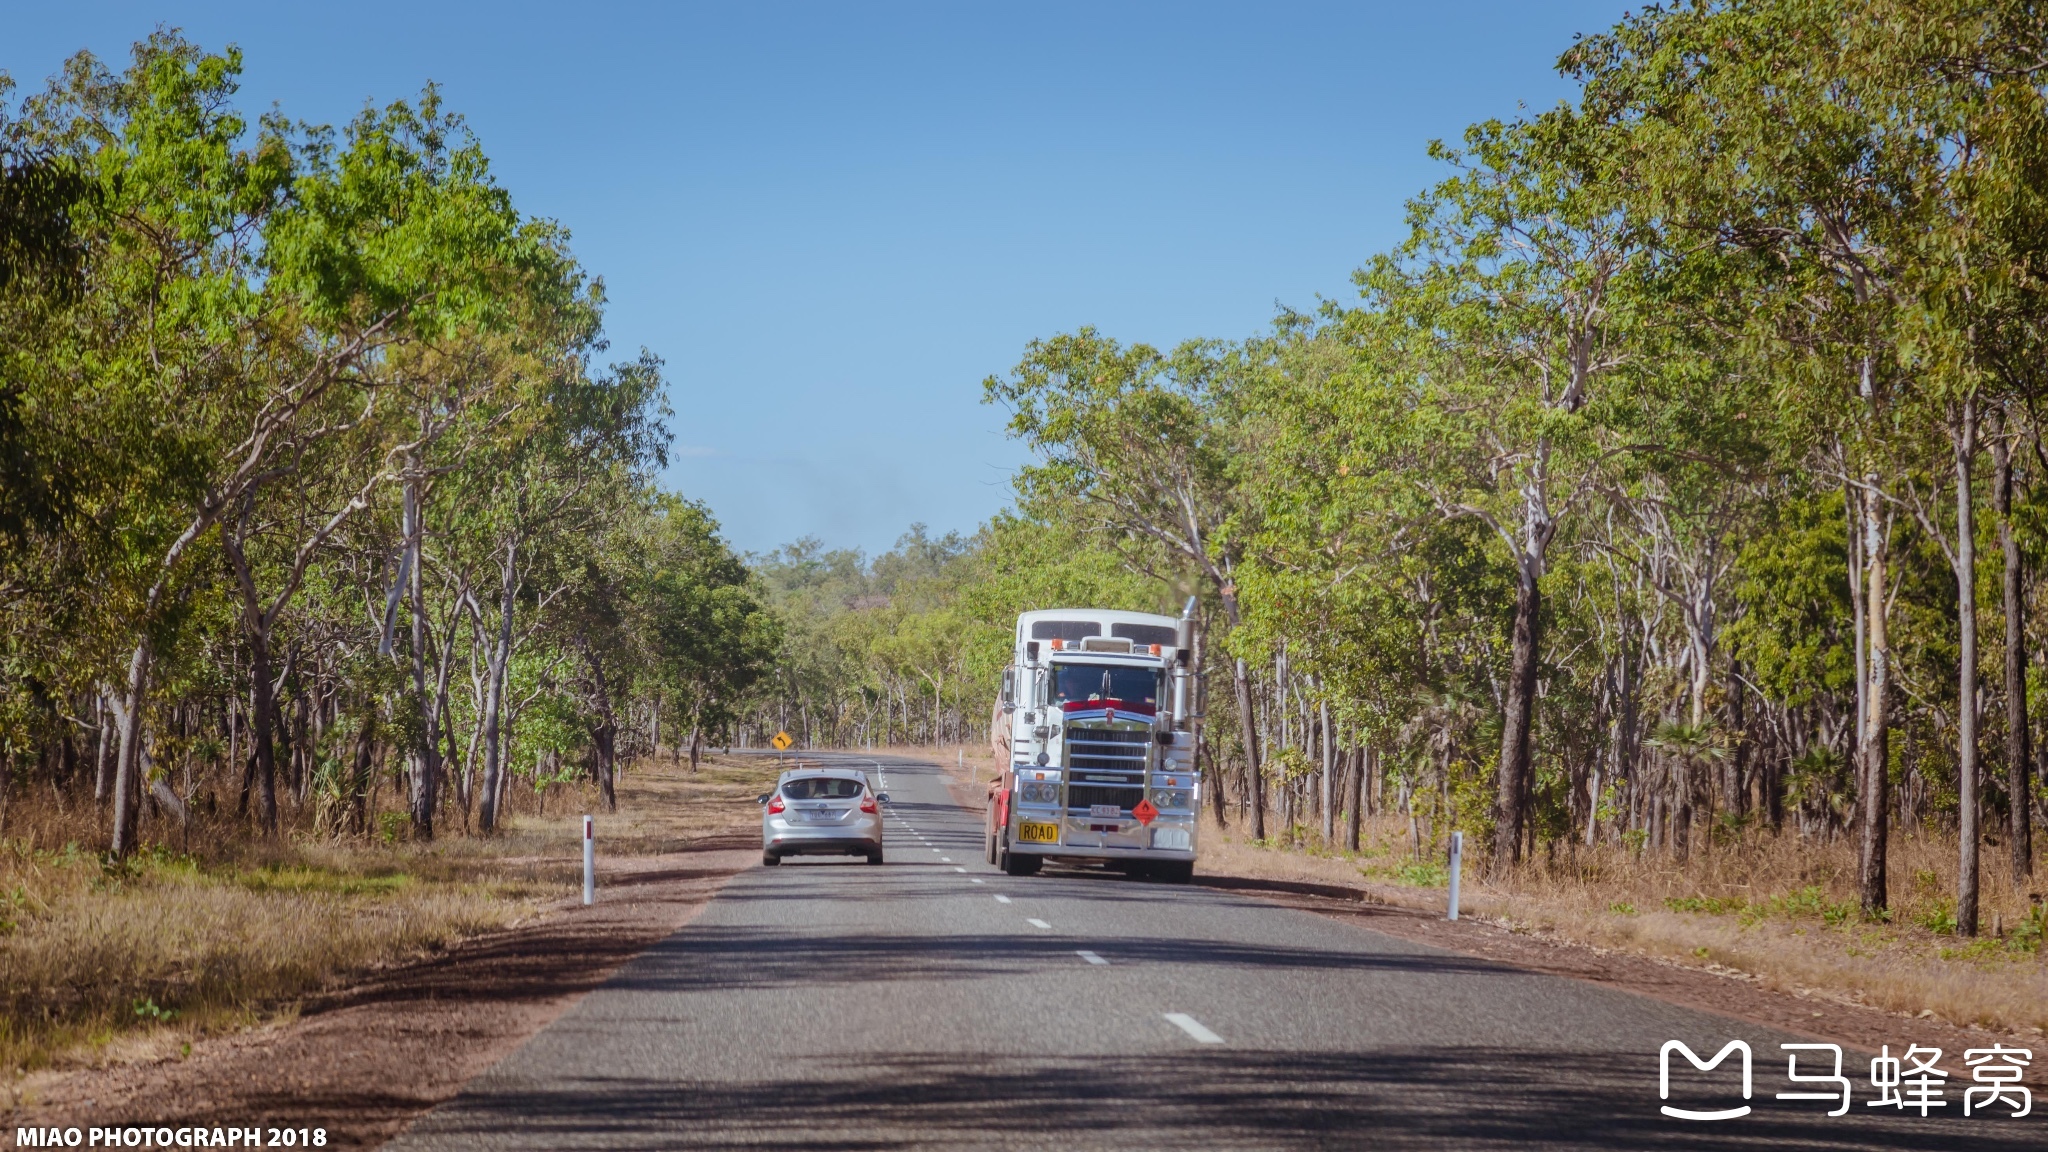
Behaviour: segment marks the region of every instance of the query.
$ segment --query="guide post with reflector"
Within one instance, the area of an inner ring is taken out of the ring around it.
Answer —
[[[583,885],[582,902],[585,906],[594,904],[594,824],[592,816],[586,814],[583,818]]]
[[[1449,860],[1448,920],[1456,921],[1459,917],[1460,884],[1462,860],[1463,832],[1453,832],[1450,839]]]

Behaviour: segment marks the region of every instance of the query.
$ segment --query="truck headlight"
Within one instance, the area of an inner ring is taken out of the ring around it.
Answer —
[[[1190,793],[1184,790],[1157,791],[1154,795],[1154,804],[1161,809],[1174,810],[1186,809],[1189,805],[1190,799]]]
[[[1058,799],[1058,784],[1049,782],[1025,782],[1020,788],[1020,797],[1023,802],[1029,804],[1056,804]]]

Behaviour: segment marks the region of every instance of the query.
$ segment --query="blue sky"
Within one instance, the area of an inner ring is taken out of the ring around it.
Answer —
[[[1437,175],[1423,148],[1476,120],[1552,104],[1568,91],[1551,66],[1574,32],[1599,30],[1621,15],[1621,3],[797,4],[116,3],[8,4],[0,67],[31,91],[81,47],[117,59],[156,23],[174,24],[208,48],[235,42],[245,51],[244,107],[330,124],[436,81],[476,130],[523,211],[563,221],[581,260],[608,283],[608,331],[619,360],[646,346],[667,359],[676,438],[667,485],[709,503],[737,547],[758,552],[808,533],[834,545],[886,549],[911,521],[966,532],[1006,504],[1022,450],[1003,436],[1004,412],[980,404],[980,380],[1013,366],[1028,340],[1090,324],[1129,342],[1244,337],[1263,328],[1279,305],[1350,296],[1349,272],[1401,236],[1403,202]]]

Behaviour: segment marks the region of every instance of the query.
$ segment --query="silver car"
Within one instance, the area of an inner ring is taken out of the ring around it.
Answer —
[[[783,772],[774,791],[757,797],[763,808],[763,865],[778,865],[788,855],[864,855],[870,865],[884,863],[882,819],[878,805],[888,802],[887,795],[872,792],[865,774],[855,769],[803,768]]]

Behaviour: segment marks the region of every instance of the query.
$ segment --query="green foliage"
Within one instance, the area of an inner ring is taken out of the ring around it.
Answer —
[[[0,79],[0,589],[0,763],[47,766],[55,786],[76,786],[78,739],[144,750],[120,769],[125,812],[145,786],[178,788],[184,805],[234,805],[249,710],[271,717],[257,748],[257,823],[272,831],[277,785],[319,831],[395,835],[388,816],[366,811],[379,762],[416,790],[413,834],[429,835],[444,803],[459,826],[488,813],[502,766],[561,781],[567,764],[606,778],[615,754],[651,740],[636,724],[663,711],[721,722],[766,671],[779,636],[752,577],[702,507],[651,488],[668,443],[663,365],[652,353],[604,366],[603,287],[577,264],[563,227],[520,214],[474,134],[431,85],[415,99],[368,107],[338,131],[239,111],[242,58],[161,30],[136,46],[125,68],[80,53],[41,92],[19,101]],[[115,828],[115,855],[135,849],[126,825]]]

